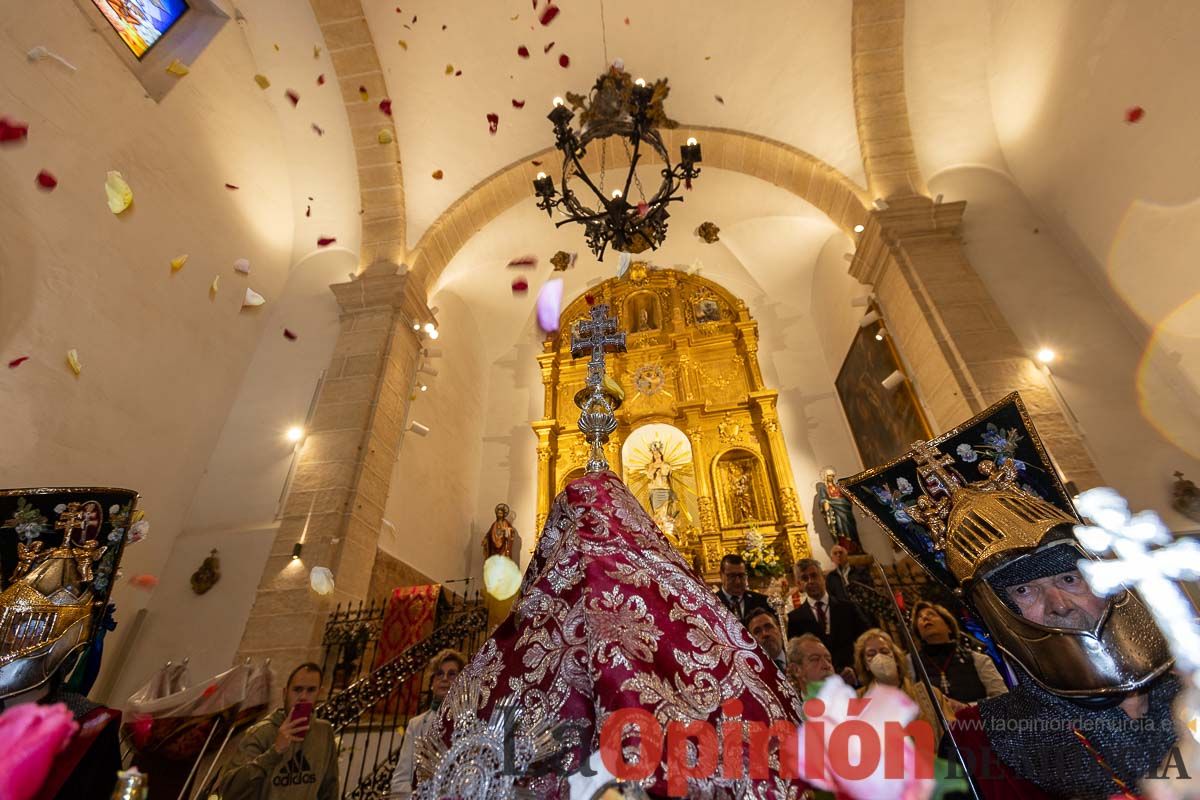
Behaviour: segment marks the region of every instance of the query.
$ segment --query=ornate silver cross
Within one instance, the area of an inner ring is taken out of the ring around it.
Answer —
[[[622,396],[605,387],[605,353],[610,348],[614,353],[626,350],[625,333],[618,331],[616,318],[608,316],[608,306],[603,304],[591,306],[590,319],[581,320],[572,332],[571,351],[573,357],[577,358],[591,350],[585,387],[574,398],[581,411],[579,426],[591,448],[586,468],[587,473],[607,471],[608,467],[603,451],[603,446],[617,426],[614,412],[622,402]]]

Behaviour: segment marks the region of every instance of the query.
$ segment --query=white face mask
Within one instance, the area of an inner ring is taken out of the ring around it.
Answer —
[[[878,653],[867,662],[868,669],[877,680],[885,684],[898,685],[898,666],[896,660],[891,654],[883,653]]]

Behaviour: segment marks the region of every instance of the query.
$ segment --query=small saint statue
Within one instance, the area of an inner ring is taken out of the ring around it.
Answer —
[[[835,541],[843,545],[852,553],[861,553],[862,549],[850,500],[835,482],[836,473],[832,467],[826,467],[821,474],[822,480],[816,483],[816,495],[829,532]]]
[[[494,508],[496,520],[490,527],[484,538],[483,545],[485,559],[495,555],[501,555],[511,559],[516,531],[514,527],[508,520],[510,509],[506,503],[500,503]]]
[[[753,494],[753,478],[748,469],[735,464],[735,472],[731,483],[734,518],[735,523],[747,522],[756,518],[756,512]]]

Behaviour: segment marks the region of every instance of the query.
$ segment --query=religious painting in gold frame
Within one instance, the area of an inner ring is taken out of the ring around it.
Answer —
[[[930,439],[932,432],[909,381],[905,380],[893,390],[886,389],[881,382],[895,371],[904,369],[889,337],[877,341],[875,328],[870,326],[858,330],[836,379],[835,386],[854,440],[863,464],[868,467],[884,463],[907,451],[913,441]]]

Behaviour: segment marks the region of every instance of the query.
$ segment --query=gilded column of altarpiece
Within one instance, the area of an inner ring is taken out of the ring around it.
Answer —
[[[610,279],[570,303],[562,313],[560,331],[547,337],[539,361],[545,393],[544,418],[531,424],[537,436],[538,469],[537,530],[542,528],[554,497],[571,479],[583,474],[588,450],[577,426],[578,410],[572,400],[586,378],[587,360],[570,358],[570,334],[575,323],[588,315],[589,300],[608,304],[627,336],[627,353],[609,355],[609,373],[625,391],[624,401],[617,414],[618,426],[606,448],[608,462],[650,512],[663,531],[706,579],[716,581],[722,555],[742,549],[747,532],[755,528],[788,564],[811,553],[776,407],[777,392],[764,387],[758,361],[757,325],[742,302],[717,284],[695,275],[635,262],[624,279]]]

